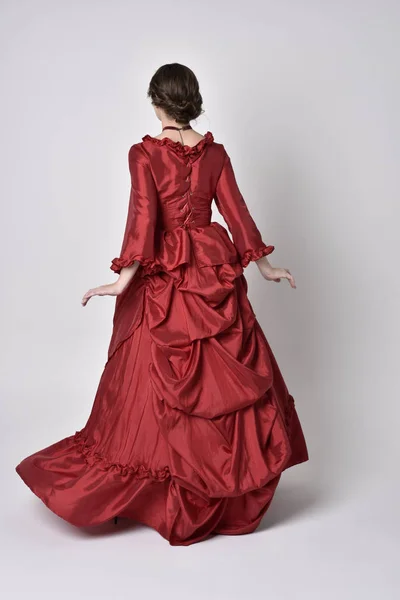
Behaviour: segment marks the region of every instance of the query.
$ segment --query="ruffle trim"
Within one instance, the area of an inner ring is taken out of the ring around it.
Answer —
[[[241,264],[243,268],[246,268],[251,261],[255,261],[273,252],[275,248],[272,244],[268,246],[264,245],[255,250],[251,249],[245,251],[241,258]]]
[[[183,145],[178,141],[174,141],[168,137],[160,138],[156,138],[151,136],[147,133],[142,139],[142,141],[150,141],[156,145],[161,146],[169,146],[180,155],[186,157],[192,157],[196,156],[201,153],[205,145],[214,141],[213,134],[209,131],[207,131],[202,139],[198,143],[193,146]]]
[[[225,228],[217,222],[212,222],[208,225],[203,227],[186,228],[179,226],[169,231],[165,230],[161,231],[156,256],[152,258],[141,255],[139,251],[131,250],[131,254],[112,259],[111,269],[116,273],[120,273],[121,268],[131,265],[135,259],[141,262],[140,276],[146,276],[155,274],[159,272],[171,272],[185,264],[191,263],[193,255],[198,267],[202,267],[236,263],[240,264],[240,258],[236,248],[230,239]]]
[[[116,471],[119,475],[124,476],[130,475],[138,479],[152,479],[158,481],[163,481],[171,477],[170,468],[166,466],[160,469],[152,469],[142,464],[138,465],[130,465],[108,460],[99,453],[95,451],[95,443],[90,444],[82,429],[76,432],[73,437],[73,441],[76,446],[78,451],[83,457],[86,463],[90,466],[96,466],[104,471],[112,470]],[[292,419],[295,409],[295,402],[293,396],[288,393],[288,403],[284,411],[284,421],[289,440],[292,435]]]
[[[115,273],[120,274],[122,268],[128,267],[132,265],[136,259],[139,261],[141,266],[150,274],[157,271],[156,264],[155,260],[151,258],[142,256],[144,255],[137,254],[132,257],[126,258],[114,258],[111,263],[110,269],[114,271]]]
[[[140,263],[140,269],[143,276],[152,275],[162,271],[170,271],[185,263],[189,263],[192,251],[195,255],[197,264],[200,267],[238,262],[245,269],[251,261],[255,261],[273,252],[276,246],[263,244],[256,249],[247,249],[240,257],[236,248],[230,239],[225,228],[216,222],[211,222],[208,226],[188,229],[184,227],[177,227],[169,231],[161,231],[159,247],[155,257],[145,256],[139,252],[125,257],[116,257],[111,261],[110,269],[119,274],[122,268],[131,266],[137,259]],[[215,239],[215,251],[212,256],[208,256],[211,239]]]
[[[157,470],[149,468],[141,464],[139,465],[131,465],[110,461],[94,450],[94,444],[89,444],[82,430],[76,432],[73,438],[78,450],[82,455],[89,466],[95,465],[102,470],[115,470],[121,475],[132,475],[139,479],[146,479],[151,478],[158,481],[163,481],[170,477],[170,471],[168,465],[162,468]]]

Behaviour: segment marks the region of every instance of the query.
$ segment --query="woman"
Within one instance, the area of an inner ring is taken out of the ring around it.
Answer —
[[[189,123],[203,112],[198,82],[192,70],[177,63],[161,66],[151,79],[148,92],[163,131],[154,137],[147,134],[130,148],[128,156],[131,179],[131,191],[125,232],[119,257],[112,260],[111,269],[119,275],[116,282],[89,290],[81,300],[84,307],[92,296],[117,296],[108,356],[88,421],[80,431],[22,460],[15,469],[27,485],[55,513],[76,526],[96,525],[121,515],[155,528],[172,545],[189,545],[215,534],[240,534],[254,532],[268,508],[284,469],[308,460],[307,448],[294,404],[248,298],[244,268],[253,260],[266,280],[278,282],[286,278],[294,289],[295,281],[289,270],[272,267],[267,258],[275,247],[264,243],[238,188],[229,156],[222,143],[216,143],[210,130],[203,136],[192,129]],[[229,228],[233,243],[224,227],[211,220],[211,204],[214,199]]]

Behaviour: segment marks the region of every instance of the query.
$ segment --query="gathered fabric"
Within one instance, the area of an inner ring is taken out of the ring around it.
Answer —
[[[189,545],[215,534],[240,534],[255,531],[270,504],[283,470],[308,460],[308,452],[295,404],[250,302],[244,270],[250,262],[272,253],[274,246],[264,242],[239,189],[228,154],[222,144],[217,143],[209,131],[193,148],[166,138],[147,136],[130,148],[128,156],[131,187],[126,224],[120,253],[109,266],[115,273],[139,260],[140,266],[124,292],[116,297],[112,332],[105,365],[88,420],[76,433],[24,459],[16,468],[23,480],[52,511],[76,526],[96,525],[120,515],[151,526],[173,545]],[[211,205],[214,200],[230,231],[211,219]]]

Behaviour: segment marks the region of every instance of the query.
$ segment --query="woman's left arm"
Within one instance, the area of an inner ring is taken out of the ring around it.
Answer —
[[[222,167],[217,183],[214,198],[217,208],[224,218],[232,235],[233,242],[238,252],[243,268],[247,267],[250,261],[256,261],[260,258],[273,252],[275,246],[265,244],[258,228],[250,213],[237,183],[231,160],[224,148],[224,159]]]
[[[267,256],[274,251],[275,247],[264,243],[260,232],[248,209],[237,183],[230,157],[224,148],[224,162],[217,183],[214,198],[217,208],[224,218],[232,235],[234,245],[237,249],[242,267],[246,268],[251,261],[255,261],[262,275],[265,279],[278,282],[283,278],[288,279],[292,288],[296,287],[294,279],[288,269],[274,268],[268,261]]]

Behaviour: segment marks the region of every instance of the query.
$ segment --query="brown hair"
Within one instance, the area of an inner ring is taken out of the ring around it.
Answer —
[[[175,120],[180,124],[185,124],[192,120],[197,119],[204,111],[202,108],[202,97],[199,90],[198,80],[191,69],[179,63],[171,63],[160,66],[151,79],[147,93],[150,98],[153,105],[163,109],[170,118]]]

